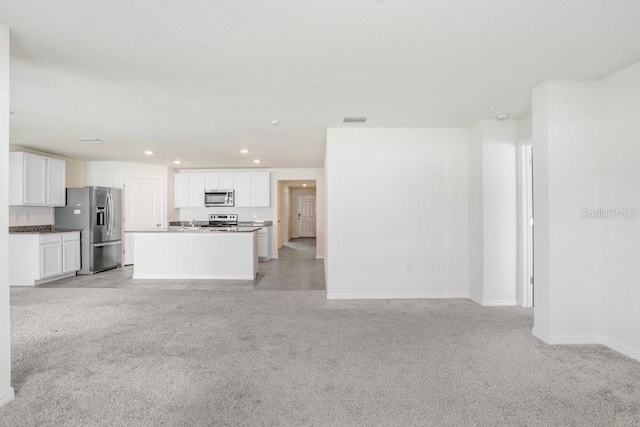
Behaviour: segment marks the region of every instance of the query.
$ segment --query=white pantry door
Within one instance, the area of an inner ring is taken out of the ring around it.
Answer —
[[[298,237],[316,237],[316,219],[315,196],[300,196],[298,199]]]
[[[124,178],[123,201],[123,231],[141,230],[159,228],[163,226],[162,211],[162,184],[160,179],[154,178]],[[133,239],[129,233],[123,233],[123,265],[129,265],[133,263]]]

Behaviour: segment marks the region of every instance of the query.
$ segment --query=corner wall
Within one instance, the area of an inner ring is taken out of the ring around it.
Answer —
[[[602,205],[601,187],[604,177],[601,170],[602,147],[599,132],[599,87],[597,82],[547,82],[533,90],[534,207],[534,250],[535,254],[534,273],[534,335],[548,343],[563,344],[601,342],[601,300],[602,221],[582,218],[583,209],[597,209]]]
[[[0,407],[14,398],[14,391],[11,385],[11,354],[10,301],[8,241],[8,229],[9,225],[8,216],[9,194],[9,116],[10,64],[9,45],[10,35],[8,27],[0,23]]]
[[[330,257],[327,267],[327,298],[432,298],[467,297],[469,290],[468,264],[469,260],[467,145],[467,128],[329,128],[327,135],[326,165],[327,181],[327,231],[331,237],[328,241],[327,253]]]
[[[519,122],[515,120],[481,120],[470,128],[468,141],[469,159],[469,240],[470,244],[469,257],[470,280],[469,289],[471,299],[484,306],[493,306],[516,305],[517,273],[517,179],[516,171],[517,141]]]
[[[602,221],[602,284],[601,299],[603,343],[622,353],[640,360],[640,261],[640,218],[629,211],[633,208],[640,213],[640,61],[600,81],[600,95],[602,120],[601,124],[602,164],[602,206],[607,209],[627,209],[628,217]]]

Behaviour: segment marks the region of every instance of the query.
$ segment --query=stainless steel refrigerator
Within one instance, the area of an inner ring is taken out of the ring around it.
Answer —
[[[122,190],[114,188],[100,187],[68,188],[66,192],[66,206],[55,208],[55,227],[62,229],[81,229],[81,269],[77,274],[93,274],[105,270],[122,266]]]

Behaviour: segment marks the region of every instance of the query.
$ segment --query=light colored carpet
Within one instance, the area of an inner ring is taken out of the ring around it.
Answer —
[[[13,365],[17,399],[0,410],[0,426],[233,425],[426,425],[449,426],[524,425],[603,426],[640,424],[640,364],[601,346],[546,346],[531,336],[532,311],[516,308],[484,308],[465,300],[327,301],[321,291],[262,291],[242,292],[130,289],[12,289]]]

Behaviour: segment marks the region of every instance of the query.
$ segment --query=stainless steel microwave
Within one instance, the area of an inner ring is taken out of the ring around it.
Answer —
[[[205,207],[234,207],[234,190],[205,190]]]

